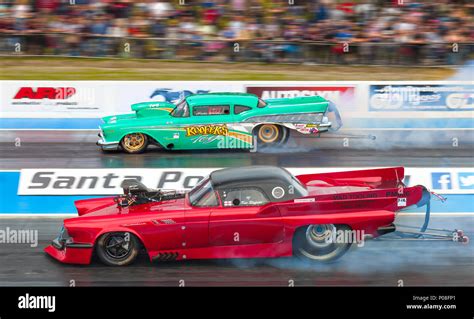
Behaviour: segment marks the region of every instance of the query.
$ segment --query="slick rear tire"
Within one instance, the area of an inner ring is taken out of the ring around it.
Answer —
[[[338,243],[333,240],[328,242],[327,238],[330,237],[334,239],[335,233],[341,230],[344,231],[349,231],[352,229],[346,225],[321,224],[319,225],[311,225],[297,229],[293,239],[293,252],[296,257],[306,262],[330,262],[336,260],[346,253],[351,246],[351,242]]]
[[[140,242],[132,233],[126,232],[111,232],[103,235],[97,240],[96,249],[97,255],[103,263],[109,266],[125,266],[134,262],[140,251]]]
[[[147,135],[146,135],[142,133],[131,133],[124,136],[121,141],[121,146],[122,148],[126,153],[133,154],[143,153],[146,149],[149,143]]]
[[[257,139],[258,146],[261,147],[273,146],[285,144],[288,138],[288,129],[279,125],[273,124],[263,124],[258,126],[255,130],[255,135]]]

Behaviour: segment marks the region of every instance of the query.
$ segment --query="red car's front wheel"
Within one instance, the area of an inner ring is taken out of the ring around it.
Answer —
[[[131,264],[136,258],[139,252],[139,248],[140,244],[138,239],[133,234],[126,232],[113,232],[102,235],[98,240],[96,247],[97,254],[100,260],[105,264],[111,266],[123,266]]]
[[[352,244],[351,242],[340,242],[337,238],[339,231],[350,231],[349,227],[345,225],[321,224],[311,225],[300,228],[295,232],[293,243],[293,248],[294,254],[302,260],[314,262],[326,262],[335,260],[345,254]]]

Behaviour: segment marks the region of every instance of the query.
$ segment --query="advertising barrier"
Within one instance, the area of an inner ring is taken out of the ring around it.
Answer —
[[[45,125],[40,121],[19,121],[23,119],[44,119],[43,123],[54,118],[56,124],[49,128],[56,129],[70,129],[71,118],[84,122],[83,129],[96,129],[101,117],[109,115],[131,112],[131,104],[149,101],[166,101],[174,103],[183,98],[192,94],[215,92],[244,92],[253,93],[264,99],[273,98],[288,98],[302,96],[321,95],[335,104],[341,113],[347,128],[372,128],[374,124],[370,120],[400,119],[419,120],[419,126],[423,120],[440,119],[455,119],[459,121],[449,122],[446,127],[456,127],[458,122],[460,128],[472,128],[474,113],[474,85],[470,82],[396,82],[344,81],[323,82],[319,81],[288,81],[283,83],[279,81],[0,81],[0,129],[42,129]],[[391,128],[405,127],[402,123],[395,121]]]
[[[176,189],[190,189],[217,168],[142,169],[138,168],[122,169],[101,168],[99,169],[25,169],[21,170],[18,195],[114,195],[122,193],[121,182],[125,179],[136,179],[151,188]],[[407,186],[423,185],[439,193],[446,194],[474,194],[474,168],[407,168],[405,172],[406,176],[404,181]],[[336,171],[360,170],[365,168],[288,168],[289,171],[295,175]]]
[[[18,171],[6,171],[0,172],[0,190],[2,194],[2,200],[0,204],[0,214],[24,214],[28,215],[43,214],[75,214],[74,200],[104,196],[110,196],[123,193],[120,184],[124,178],[135,178],[151,188],[178,189],[190,189],[203,178],[216,168],[191,169],[185,168],[173,168],[171,169],[30,169]],[[431,209],[433,213],[474,213],[474,168],[407,168],[404,181],[409,186],[421,184],[446,197],[447,201],[443,203],[433,198]],[[287,168],[295,175],[315,172],[343,171],[364,168]],[[406,212],[422,212],[424,208],[411,208]]]
[[[474,110],[474,85],[469,85],[464,85],[370,85],[369,92],[370,96],[369,101],[369,110],[374,111],[385,112],[390,111],[394,112],[401,111],[442,111],[457,112]]]

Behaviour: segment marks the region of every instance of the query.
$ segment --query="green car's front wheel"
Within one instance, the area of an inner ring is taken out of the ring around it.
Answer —
[[[259,146],[273,146],[283,144],[287,141],[288,133],[287,128],[274,124],[264,124],[256,127],[256,135]]]
[[[124,151],[131,154],[135,154],[144,152],[148,145],[148,138],[145,134],[139,133],[132,133],[124,136],[121,141],[121,145]]]

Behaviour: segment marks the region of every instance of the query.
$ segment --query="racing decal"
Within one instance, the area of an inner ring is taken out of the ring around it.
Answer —
[[[369,92],[369,111],[461,111],[474,110],[474,85],[469,85],[464,85],[370,85]]]
[[[321,123],[323,118],[323,113],[296,113],[292,114],[272,115],[250,117],[243,120],[243,122],[264,123],[264,122],[285,123],[305,123],[303,124],[312,123]]]
[[[220,141],[224,138],[223,137],[222,135],[202,135],[194,137],[191,140],[193,144],[211,144],[216,141]]]
[[[396,191],[387,191],[385,194],[386,197],[396,197],[401,195],[406,196],[410,196],[410,191],[408,191],[403,188],[400,188]],[[402,191],[404,192],[399,192]]]
[[[398,198],[397,201],[397,206],[400,207],[406,207],[407,205],[407,198]]]
[[[272,190],[272,196],[277,199],[283,198],[285,194],[285,190],[283,188],[278,186],[279,187],[274,187]]]
[[[294,126],[297,131],[304,134],[317,134],[319,131],[318,126],[315,124],[295,124]]]
[[[164,219],[160,220],[161,223],[170,225],[171,224],[176,224],[176,222],[172,219]]]
[[[186,132],[186,136],[207,135],[228,135],[229,131],[226,125],[203,125],[201,126],[189,126],[185,128]]]
[[[337,194],[332,196],[332,199],[335,200],[341,200],[358,199],[377,198],[379,194],[375,193],[365,192],[363,193],[343,194]]]
[[[315,202],[315,198],[301,198],[297,199],[294,199],[294,203],[302,203]]]

